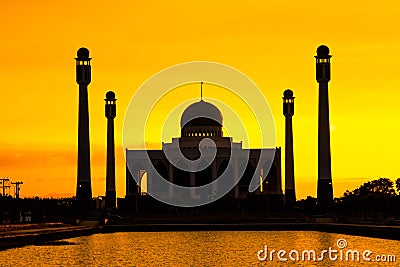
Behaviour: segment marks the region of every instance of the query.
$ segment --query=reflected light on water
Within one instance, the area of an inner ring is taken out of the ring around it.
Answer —
[[[205,232],[125,232],[78,237],[65,240],[65,244],[57,242],[49,245],[31,246],[0,251],[0,266],[273,266],[285,266],[289,265],[304,266],[399,266],[395,263],[360,262],[330,261],[326,256],[323,262],[304,261],[294,262],[279,262],[275,255],[273,263],[266,261],[260,262],[256,253],[267,245],[269,250],[275,249],[277,251],[283,249],[288,252],[294,249],[300,251],[308,249],[316,250],[318,256],[321,250],[331,247],[338,250],[336,243],[338,239],[345,238],[348,244],[346,249],[371,250],[374,254],[395,254],[400,262],[400,241],[388,240],[328,233],[300,231],[269,231],[261,232],[243,231],[239,232],[229,231]]]

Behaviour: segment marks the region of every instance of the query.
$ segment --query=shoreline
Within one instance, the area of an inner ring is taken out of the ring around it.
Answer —
[[[289,223],[284,223],[144,223],[117,225],[89,226],[69,226],[38,229],[32,229],[18,230],[0,233],[0,251],[2,250],[30,245],[42,245],[49,242],[82,236],[86,236],[94,234],[103,234],[121,232],[157,232],[180,231],[315,231],[329,233],[345,234],[350,235],[395,240],[400,240],[400,226],[369,225],[361,224],[323,223]]]
[[[64,226],[62,227],[58,227],[35,229],[28,229],[14,230],[0,233],[0,251],[13,248],[26,246],[27,245],[39,245],[47,242],[71,238],[75,237],[91,235],[99,232],[100,228],[98,227],[76,226]]]

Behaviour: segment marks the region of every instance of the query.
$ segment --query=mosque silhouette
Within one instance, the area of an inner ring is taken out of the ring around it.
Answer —
[[[265,211],[282,210],[285,204],[288,209],[295,207],[296,199],[294,173],[293,141],[292,118],[294,114],[294,99],[292,90],[285,90],[283,97],[283,113],[286,122],[285,141],[285,195],[282,191],[281,164],[281,148],[242,149],[242,142],[233,142],[232,137],[223,136],[223,115],[215,105],[203,100],[193,103],[186,108],[181,117],[181,137],[172,138],[172,143],[162,143],[162,150],[146,150],[151,166],[142,159],[134,156],[145,151],[126,149],[127,166],[126,171],[126,194],[123,207],[131,212],[154,211],[170,211],[173,207],[156,200],[149,195],[154,190],[165,190],[161,194],[168,198],[191,198],[195,199],[201,197],[212,199],[216,194],[222,185],[216,183],[206,194],[201,196],[196,193],[196,188],[210,183],[217,179],[222,173],[226,173],[237,183],[227,194],[203,208],[221,211]],[[76,81],[79,85],[78,155],[76,200],[78,212],[82,215],[90,214],[92,198],[90,160],[88,92],[87,88],[91,81],[91,60],[88,49],[80,48],[77,53],[76,64]],[[329,47],[322,45],[317,48],[316,63],[316,79],[319,85],[318,132],[318,170],[317,203],[321,210],[328,210],[333,202],[333,189],[331,173],[328,86],[330,79],[330,62]],[[114,92],[107,92],[106,97],[106,116],[108,121],[107,148],[106,206],[108,210],[115,210],[116,202],[115,175],[114,129],[113,119],[116,115],[116,100]],[[212,139],[216,146],[216,156],[213,161],[200,171],[196,172],[184,170],[176,167],[168,161],[164,151],[172,148],[179,147],[183,155],[190,160],[197,160],[200,156],[199,145],[204,138]],[[183,196],[173,190],[169,190],[153,187],[152,183],[154,175],[152,168],[165,179],[176,185],[192,188],[189,196]],[[231,151],[248,151],[249,158],[244,161],[238,158],[230,162]],[[253,178],[258,176],[266,177],[255,191],[249,192],[249,186]],[[264,152],[270,152],[274,151],[271,165],[265,164],[260,156]],[[245,169],[244,174],[238,175],[238,169]]]
[[[162,150],[126,150],[127,169],[126,176],[126,200],[131,203],[135,203],[134,207],[137,211],[151,209],[149,205],[144,204],[149,196],[142,190],[150,191],[161,190],[153,188],[152,184],[153,172],[151,167],[154,166],[155,171],[165,179],[174,184],[186,187],[199,187],[210,183],[217,179],[224,173],[234,181],[238,181],[234,188],[223,197],[215,201],[211,206],[229,210],[235,209],[244,210],[258,210],[277,209],[283,205],[283,198],[281,178],[281,148],[272,149],[268,148],[262,149],[242,149],[242,142],[233,142],[232,137],[225,137],[222,130],[223,118],[221,111],[214,105],[203,99],[188,106],[182,114],[180,122],[181,130],[181,137],[172,138],[172,143],[162,143]],[[202,145],[201,141],[206,138],[210,139],[215,143],[217,151],[216,156],[211,164],[201,161],[196,164],[203,166],[209,166],[200,171],[191,172],[175,166],[169,161],[164,152],[176,148],[180,149],[184,157],[193,161],[199,159],[201,155],[199,149]],[[205,194],[198,194],[195,188],[190,192],[190,196],[183,196],[179,193],[164,187],[164,192],[156,192],[167,198],[181,198],[183,203],[188,197],[192,199],[200,198],[213,199],[224,185],[218,182]],[[249,186],[253,177],[259,177],[268,172],[266,178],[255,192],[249,192]],[[259,161],[266,160],[261,157],[262,151],[273,156],[273,163],[269,169],[270,163]],[[136,155],[146,155],[150,158],[151,166],[149,166],[147,159]],[[245,159],[235,155],[243,155],[248,153],[249,157]],[[239,176],[239,169],[244,170],[243,176]],[[145,176],[146,185],[142,185],[142,180]],[[259,163],[262,168],[256,168]]]

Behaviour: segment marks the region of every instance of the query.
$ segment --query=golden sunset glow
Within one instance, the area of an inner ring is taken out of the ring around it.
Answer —
[[[105,195],[106,119],[104,115],[104,98],[107,91],[114,90],[117,100],[117,116],[115,120],[117,196],[125,197],[125,165],[122,144],[122,131],[125,112],[134,93],[148,78],[167,67],[188,61],[212,61],[228,65],[242,72],[256,83],[268,101],[274,117],[276,130],[276,146],[284,148],[284,117],[282,113],[282,96],[285,89],[293,89],[295,98],[295,114],[293,118],[295,174],[297,198],[317,195],[317,147],[318,85],[315,79],[315,61],[316,49],[321,43],[329,46],[333,57],[331,61],[332,79],[329,85],[332,167],[332,174],[335,196],[341,196],[346,189],[352,189],[366,181],[381,177],[400,178],[399,160],[400,142],[400,111],[398,102],[400,78],[400,33],[400,1],[224,1],[72,1],[3,1],[0,5],[0,82],[1,92],[0,176],[22,181],[21,196],[75,195],[76,185],[78,103],[78,86],[75,81],[75,59],[77,48],[88,47],[92,59],[92,82],[88,87],[93,196]],[[179,110],[184,111],[182,106],[177,109],[176,128],[171,127],[163,133],[152,132],[148,142],[160,140],[165,141],[179,134]],[[228,103],[236,102],[234,97],[205,84],[203,96],[218,98]],[[226,129],[236,142],[243,138],[229,123],[229,115],[224,113],[224,108],[216,103],[223,113]],[[199,97],[198,85],[189,85],[187,94],[180,95],[183,101]],[[237,106],[236,112],[254,129],[252,118],[246,110]],[[169,113],[175,108],[165,104],[159,107],[160,117],[154,116],[153,122],[162,122],[162,112]]]

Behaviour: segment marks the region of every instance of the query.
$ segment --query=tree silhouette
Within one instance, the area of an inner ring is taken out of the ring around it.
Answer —
[[[395,190],[393,181],[387,178],[379,178],[365,183],[356,189],[352,191],[347,190],[342,197],[336,200],[337,206],[336,205],[337,211],[351,215],[360,216],[367,218],[371,217],[375,219],[378,217],[382,217],[384,219],[391,215],[398,217],[398,197]],[[399,189],[400,183],[400,178],[396,182],[396,188]]]
[[[377,180],[375,180],[364,183],[363,185],[353,191],[353,194],[359,196],[378,195],[385,195],[392,196],[396,195],[396,191],[395,193],[393,182],[390,179],[386,178],[380,178]]]
[[[400,178],[397,178],[395,182],[397,192],[400,196]]]

